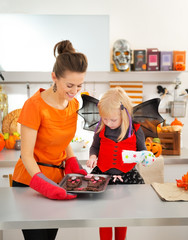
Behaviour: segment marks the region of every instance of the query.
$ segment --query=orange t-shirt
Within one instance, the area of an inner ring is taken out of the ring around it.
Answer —
[[[23,107],[19,117],[18,122],[30,128],[37,130],[37,134],[36,143],[34,149],[34,157],[37,162],[39,162],[56,165],[60,165],[62,161],[66,159],[66,154],[65,150],[75,135],[77,122],[77,111],[79,107],[79,102],[75,98],[69,102],[67,108],[61,110],[54,108],[49,105],[42,99],[40,93],[45,89],[39,89],[33,96],[26,101]],[[13,180],[22,183],[29,185],[31,177],[25,168],[21,158],[20,158],[17,163],[14,170],[13,176]],[[42,173],[57,183],[62,179],[63,175],[63,171],[57,168],[38,165]]]

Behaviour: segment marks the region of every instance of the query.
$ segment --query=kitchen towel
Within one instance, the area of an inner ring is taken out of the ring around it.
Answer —
[[[183,188],[178,188],[176,184],[177,183],[157,183],[155,182],[151,184],[151,185],[159,196],[163,201],[167,201],[171,202],[176,201],[188,201],[188,190],[186,190]]]
[[[110,88],[121,87],[125,90],[129,97],[131,98],[133,105],[136,105],[142,103],[143,97],[142,98],[143,92],[143,82],[141,81],[110,81]]]

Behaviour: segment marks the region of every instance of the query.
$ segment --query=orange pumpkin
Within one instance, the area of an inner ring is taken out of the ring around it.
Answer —
[[[149,142],[145,142],[145,143],[147,150],[147,151],[151,151],[151,144],[153,144]]]
[[[20,140],[20,137],[16,135],[13,135],[14,140],[17,141],[15,140]]]
[[[0,135],[0,139],[4,139],[4,136],[1,132]]]
[[[177,125],[182,126],[183,126],[182,122],[180,121],[176,118],[175,118],[173,122],[172,121],[171,126]]]
[[[159,157],[161,155],[162,151],[162,147],[160,143],[156,143],[154,141],[151,145],[151,152],[156,156],[154,157]]]
[[[2,151],[5,146],[5,142],[4,137],[3,139],[0,135],[0,151]]]
[[[155,156],[155,157],[159,157],[161,155],[162,151],[162,147],[160,143],[154,143],[156,142],[149,143],[151,142],[145,142],[145,143],[147,150],[147,151],[151,151]]]
[[[5,140],[5,147],[8,149],[14,149],[15,143],[16,140],[15,140],[14,136],[10,135],[8,139]]]

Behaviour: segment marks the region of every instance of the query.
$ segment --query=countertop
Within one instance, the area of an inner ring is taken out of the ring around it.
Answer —
[[[4,206],[0,208],[0,230],[11,229],[53,228],[91,227],[126,226],[188,226],[188,202],[165,202],[160,199],[154,190],[150,185],[147,184],[143,185],[117,185],[115,186],[109,185],[104,193],[79,194],[77,198],[73,200],[63,200],[65,201],[51,200],[46,198],[32,189],[28,188],[0,188],[0,206]]]
[[[4,149],[0,152],[0,167],[14,167],[16,163],[20,156],[20,151],[16,150],[12,150]],[[165,155],[161,156],[164,158],[164,164],[188,164],[188,149],[186,148],[182,148],[181,150],[181,154],[179,155],[168,155],[170,156]],[[85,164],[88,159],[89,153],[88,147],[78,152],[75,152],[75,154],[80,162],[81,164]]]

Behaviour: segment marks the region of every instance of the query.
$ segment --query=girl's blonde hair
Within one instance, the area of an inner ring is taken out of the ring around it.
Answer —
[[[100,117],[107,117],[111,116],[113,111],[119,109],[122,121],[121,126],[121,130],[120,134],[118,138],[118,142],[121,141],[122,141],[126,134],[130,124],[132,124],[133,123],[129,123],[129,117],[125,109],[126,108],[130,116],[132,115],[132,110],[133,108],[131,100],[126,93],[121,87],[116,87],[108,90],[102,97],[99,101],[98,105]],[[102,120],[97,131],[98,132],[100,132],[103,128],[105,126],[103,122]],[[122,109],[121,107],[123,104],[124,108]]]

